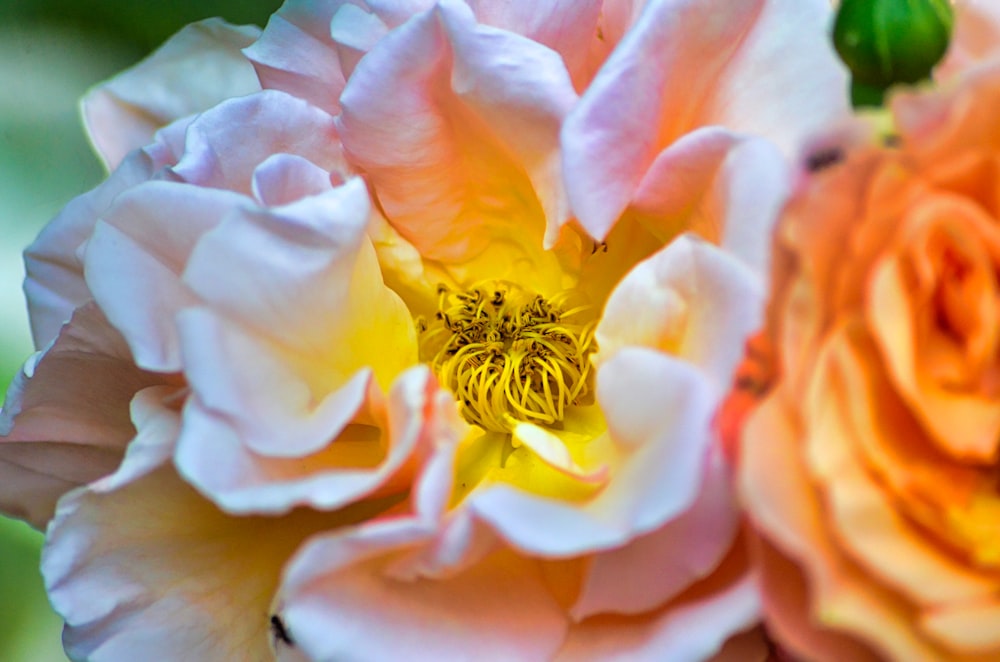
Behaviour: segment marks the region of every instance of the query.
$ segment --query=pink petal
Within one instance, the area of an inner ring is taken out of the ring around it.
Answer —
[[[772,230],[783,208],[791,188],[791,177],[787,163],[770,142],[759,139],[748,139],[741,142],[727,155],[708,194],[706,205],[715,217],[721,219],[722,233],[720,246],[747,265],[760,277],[769,278],[771,240]]]
[[[755,625],[759,616],[759,599],[754,581],[747,575],[703,598],[662,610],[650,616],[625,620],[583,622],[573,627],[566,643],[555,659],[561,661],[618,660],[658,662],[664,660],[707,660],[720,651],[730,637]]]
[[[724,129],[711,127],[693,130],[661,152],[644,176],[631,203],[630,210],[654,235],[668,241],[681,230],[688,229],[725,248],[763,276],[767,274],[771,232],[789,192],[790,184],[789,169],[784,158],[770,142],[762,139],[742,138]]]
[[[647,0],[604,0],[601,12],[601,31],[602,41],[606,44],[605,48],[609,52],[618,44],[628,31],[632,27],[647,4]]]
[[[491,247],[504,249],[512,243],[521,252],[539,245],[547,222],[551,232],[567,218],[558,169],[558,131],[560,122],[576,97],[560,59],[546,48],[510,33],[476,25],[467,6],[447,0],[390,33],[360,62],[342,96],[341,133],[348,159],[366,173],[391,224],[427,258],[462,263]]]
[[[559,0],[542,4],[525,0],[517,0],[499,3],[468,0],[468,4],[479,23],[511,32],[526,37],[559,53],[577,89],[583,89],[593,73],[592,49],[602,4],[595,0]],[[343,72],[349,78],[359,58],[371,49],[392,28],[397,27],[416,15],[433,7],[434,0],[367,0],[366,4],[371,13],[354,4],[343,4],[334,16],[331,25],[331,37],[340,47],[338,51]]]
[[[467,0],[479,22],[525,36],[558,52],[578,89],[583,89],[591,74],[589,66],[590,50],[603,4],[596,0],[558,0],[542,3],[532,0],[514,0],[507,2],[497,2],[489,0]]]
[[[394,578],[407,581],[416,581],[423,578],[446,579],[460,574],[503,546],[500,538],[491,528],[466,509],[453,510],[442,522],[437,532],[426,545],[422,545],[396,558],[387,566],[386,574]]]
[[[715,181],[716,175],[732,149],[745,139],[722,127],[699,127],[680,137],[656,156],[636,188],[631,204],[655,234],[667,240],[689,222],[687,218],[698,213],[698,207]],[[713,216],[700,221],[694,228],[705,238],[715,242],[720,241],[724,228],[724,220]]]
[[[115,169],[129,151],[149,143],[156,130],[172,121],[206,109],[225,99],[245,95],[260,88],[250,63],[240,54],[240,49],[250,44],[261,32],[256,26],[233,26],[216,17],[186,26],[143,61],[90,91],[81,103],[88,136],[108,169]]]
[[[302,510],[279,518],[227,516],[176,477],[169,459],[180,423],[178,414],[155,397],[164,394],[150,389],[137,398],[133,414],[139,433],[118,473],[64,498],[51,525],[42,560],[42,570],[52,604],[67,623],[63,641],[71,658],[107,662],[123,662],[146,658],[153,650],[157,658],[183,660],[274,660],[270,618],[282,565],[304,539],[318,532],[356,523],[377,513],[379,508],[366,505],[329,514]]]
[[[745,133],[766,138],[775,144],[785,156],[797,156],[803,140],[838,120],[846,119],[850,110],[847,95],[847,73],[827,37],[833,16],[830,3],[825,0],[766,0],[760,7],[759,13],[733,57],[725,66],[709,97],[700,110],[702,125],[717,124]],[[731,3],[717,0],[713,12],[731,10]],[[790,51],[797,57],[788,58]]]
[[[419,13],[429,10],[436,4],[436,0],[364,0],[366,5],[388,26],[392,28],[397,27]]]
[[[181,369],[180,347],[172,314],[195,301],[180,279],[180,274],[194,245],[207,230],[219,222],[230,209],[244,201],[243,197],[229,192],[169,182],[149,182],[121,194],[97,225],[87,245],[86,278],[94,296],[111,322],[125,337],[139,367],[162,372],[175,372]]]
[[[333,17],[330,27],[331,38],[337,45],[340,62],[345,78],[349,78],[361,57],[370,50],[387,34],[390,29],[383,17],[384,13],[376,10],[376,13],[371,13],[354,4],[344,4]],[[412,13],[426,10],[431,2],[420,2],[423,6],[416,9]],[[399,10],[397,5],[392,9]],[[413,14],[407,14],[407,19]]]
[[[451,496],[455,472],[454,466],[455,454],[459,444],[469,434],[470,428],[459,412],[453,393],[440,387],[427,401],[436,413],[424,430],[425,435],[422,462],[419,474],[413,481],[413,508],[416,513],[431,520],[440,520],[448,508]]]
[[[183,312],[178,319],[188,380],[199,404],[233,429],[233,442],[254,452],[273,457],[299,457],[316,452],[352,420],[366,399],[372,377],[370,369],[363,369],[348,377],[331,393],[313,393],[309,385],[272,345],[261,341],[205,308],[195,308]],[[198,433],[185,429],[196,437]]]
[[[537,563],[504,551],[495,552],[461,574],[443,580],[401,580],[385,573],[394,556],[426,541],[429,530],[415,520],[397,519],[373,523],[352,531],[316,538],[304,547],[289,566],[282,594],[288,625],[304,651],[314,659],[366,660],[371,659],[444,660],[538,660],[551,658],[563,638],[566,626],[564,615],[548,591]]]
[[[567,120],[562,136],[568,193],[578,220],[594,237],[603,238],[634,197],[636,190],[661,151],[690,131],[712,124],[763,136],[775,142],[786,155],[794,153],[802,139],[847,111],[844,73],[823,36],[831,9],[822,0],[755,0],[734,5],[723,0],[652,0],[601,70]]]
[[[651,533],[640,537],[619,548],[596,554],[588,564],[580,595],[570,611],[576,621],[600,613],[639,614],[659,607],[714,571],[731,547],[739,528],[738,511],[730,481],[729,469],[717,452],[712,454],[698,498],[688,510]]]
[[[27,520],[34,526],[42,528],[53,513],[56,500],[65,492],[112,472],[120,461],[126,444],[135,433],[128,415],[130,401],[135,393],[148,385],[162,383],[165,377],[142,372],[132,363],[127,346],[93,303],[78,310],[51,347],[30,360],[11,386],[0,417],[0,478],[0,503],[5,512]]]
[[[287,94],[269,90],[260,93],[228,100],[205,112],[193,121],[187,133],[184,155],[172,170],[176,176],[187,182],[207,187],[226,189],[251,195],[253,173],[261,163],[274,154],[285,153],[301,156],[324,170],[346,175],[339,139],[332,119],[327,113]]]
[[[331,0],[320,2],[309,0],[287,0],[276,13],[271,16],[260,38],[244,50],[245,57],[253,64],[262,87],[286,92],[332,114],[339,112],[338,98],[343,89],[345,80],[336,46],[330,36],[331,21],[337,10],[348,0]]]
[[[296,421],[283,412],[284,418],[262,421],[265,426],[288,420],[287,428],[253,432],[259,437],[270,431],[268,452],[258,452],[250,444],[238,425],[246,422],[246,412],[239,412],[245,420],[239,421],[216,402],[196,397],[188,403],[176,459],[179,471],[208,497],[230,512],[281,513],[303,505],[322,510],[337,509],[377,492],[376,496],[398,501],[411,484],[412,474],[429,457],[431,440],[454,434],[441,419],[439,389],[428,371],[421,366],[401,375],[384,401],[365,373],[318,405],[332,412],[324,422],[322,410]],[[323,441],[322,448],[302,449],[302,439]]]

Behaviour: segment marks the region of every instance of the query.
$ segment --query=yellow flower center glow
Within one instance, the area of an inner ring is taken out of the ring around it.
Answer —
[[[438,287],[438,310],[433,320],[416,318],[421,360],[428,362],[443,384],[454,393],[466,420],[487,430],[506,433],[522,422],[553,426],[563,420],[567,407],[585,403],[591,397],[593,376],[589,355],[596,350],[593,332],[596,325],[591,306],[579,291],[566,291],[547,299],[508,282],[487,281],[462,292],[442,285]]]

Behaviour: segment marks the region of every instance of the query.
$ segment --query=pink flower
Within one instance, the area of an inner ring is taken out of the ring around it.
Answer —
[[[842,76],[820,38],[828,12],[823,1],[757,0],[735,11],[720,0],[631,2],[312,2],[289,0],[246,53],[265,89],[221,101],[197,95],[162,105],[139,83],[185,61],[181,40],[90,97],[88,121],[106,161],[119,166],[101,187],[71,203],[28,252],[28,290],[40,348],[77,313],[12,393],[0,477],[45,486],[45,499],[0,490],[3,506],[43,524],[61,494],[42,565],[53,603],[67,621],[66,648],[79,660],[128,660],[154,649],[166,659],[606,659],[704,659],[761,654],[756,591],[746,572],[728,469],[714,443],[710,422],[749,332],[757,325],[767,233],[787,190],[787,161],[802,134],[844,111]],[[84,396],[101,399],[108,422],[76,438],[54,424]],[[50,466],[44,454],[67,443],[93,458],[82,475],[67,473],[68,460]],[[242,70],[229,49],[234,32],[215,23],[214,61]],[[106,364],[133,381],[89,376]],[[143,106],[153,123],[131,121],[127,109]],[[28,457],[45,480],[16,472]],[[72,349],[77,380],[59,360]]]

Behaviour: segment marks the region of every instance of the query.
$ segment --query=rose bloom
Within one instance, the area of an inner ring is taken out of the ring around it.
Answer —
[[[801,137],[844,113],[844,78],[822,36],[830,11],[822,0],[598,2],[310,2],[289,0],[261,32],[211,21],[188,27],[147,60],[87,95],[82,108],[91,140],[112,173],[98,188],[71,202],[26,252],[28,297],[37,353],[12,385],[0,423],[0,507],[48,530],[42,568],[52,603],[66,621],[65,645],[73,659],[322,660],[437,659],[764,659],[758,599],[745,562],[729,469],[715,441],[710,422],[749,332],[759,324],[768,233],[788,190],[788,161]]]
[[[894,134],[886,147],[855,126],[820,147],[776,230],[773,289],[764,335],[752,344],[761,366],[744,374],[744,387],[760,387],[770,381],[771,390],[746,420],[740,448],[739,487],[755,532],[754,559],[760,573],[766,619],[771,633],[793,653],[815,660],[995,660],[1000,658],[1000,498],[997,488],[1000,448],[1000,186],[997,175],[1000,133],[994,110],[1000,102],[1000,58],[958,61],[976,50],[961,41],[962,30],[948,70],[934,89],[893,93],[890,104]]]

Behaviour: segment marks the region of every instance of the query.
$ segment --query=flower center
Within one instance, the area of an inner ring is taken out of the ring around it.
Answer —
[[[592,371],[589,355],[597,349],[593,335],[596,322],[589,313],[592,308],[578,291],[563,292],[548,299],[507,282],[487,281],[464,291],[453,290],[443,285],[438,286],[438,310],[433,320],[416,318],[422,360],[427,361],[445,386],[453,391],[467,421],[490,431],[509,432],[519,422],[552,425],[562,421],[568,406],[580,404],[592,391]]]

